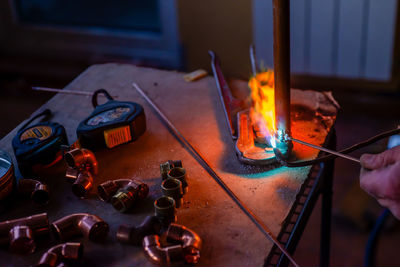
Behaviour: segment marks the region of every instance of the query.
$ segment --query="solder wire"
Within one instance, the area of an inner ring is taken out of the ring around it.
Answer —
[[[277,148],[273,148],[277,161],[284,166],[289,167],[300,167],[312,165],[334,159],[339,156],[333,154],[322,156],[312,160],[289,161],[285,159],[281,152]],[[353,145],[338,152],[343,154],[352,152],[358,149],[362,148],[378,141],[385,138],[389,137],[393,135],[400,134],[400,128],[396,128],[379,134],[359,143]]]
[[[200,164],[220,186],[247,216],[267,238],[271,240],[282,252],[291,261],[293,265],[297,267],[299,266],[273,234],[271,230],[245,205],[225,183],[212,168],[205,159],[186,139],[161,111],[152,101],[140,88],[135,82],[132,85],[156,112],[161,118],[163,122],[167,124],[168,128],[173,132],[175,136],[189,151],[197,160]]]

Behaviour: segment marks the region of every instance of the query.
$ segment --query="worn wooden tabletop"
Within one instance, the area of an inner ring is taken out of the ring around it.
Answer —
[[[106,242],[99,244],[80,238],[73,239],[85,244],[82,266],[152,266],[139,247],[120,244],[116,239],[116,232],[120,224],[140,224],[146,216],[154,212],[153,202],[161,194],[159,164],[170,159],[182,160],[188,174],[189,191],[184,197],[184,205],[177,211],[178,223],[185,225],[199,234],[204,242],[199,266],[261,266],[273,244],[264,236],[199,164],[172,135],[148,105],[132,87],[132,82],[137,82],[182,133],[207,160],[224,181],[272,231],[276,236],[292,204],[300,187],[309,174],[310,167],[290,169],[283,167],[271,170],[244,165],[237,160],[233,143],[224,120],[224,115],[213,77],[207,77],[196,82],[188,83],[183,80],[182,73],[115,64],[93,65],[72,82],[65,89],[92,91],[103,87],[113,95],[119,95],[119,100],[138,102],[144,107],[147,120],[147,132],[135,142],[111,149],[96,152],[100,167],[95,186],[107,180],[123,178],[139,178],[150,185],[150,193],[147,199],[127,213],[119,213],[109,204],[99,200],[94,189],[87,199],[79,199],[72,193],[70,184],[64,181],[65,164],[61,162],[39,177],[51,187],[51,197],[48,206],[38,206],[27,200],[16,200],[6,205],[0,216],[0,221],[46,212],[51,222],[66,215],[77,212],[86,212],[98,215],[110,224],[110,233]],[[292,104],[300,98],[306,98],[310,105],[324,105],[335,112],[321,116],[321,111],[307,115],[301,109],[291,117],[294,137],[322,145],[336,117],[336,109],[325,94],[295,91],[292,98]],[[90,98],[82,96],[58,94],[36,112],[49,108],[55,113],[52,120],[65,125],[70,143],[76,140],[76,127],[93,110]],[[60,241],[51,236],[39,243],[35,253],[27,256],[14,255],[6,249],[0,249],[0,266],[25,266],[36,263],[42,254]],[[319,152],[295,144],[294,151],[298,157],[315,157]],[[12,154],[11,141],[18,127],[0,141],[0,148]]]

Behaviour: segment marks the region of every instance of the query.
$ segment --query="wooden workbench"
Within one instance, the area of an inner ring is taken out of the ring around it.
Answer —
[[[79,199],[72,193],[70,184],[66,183],[64,179],[65,166],[63,162],[51,168],[41,178],[51,187],[51,199],[47,206],[38,206],[27,200],[14,200],[0,216],[0,221],[26,216],[47,211],[51,222],[68,214],[79,212],[86,212],[98,215],[110,224],[110,232],[106,243],[98,244],[79,237],[73,240],[83,242],[85,247],[82,266],[153,266],[142,254],[141,248],[117,243],[116,232],[121,223],[140,224],[146,216],[153,213],[153,201],[161,195],[160,184],[159,164],[170,159],[181,159],[188,174],[189,191],[184,197],[184,205],[177,212],[178,222],[196,231],[202,237],[203,245],[199,266],[261,266],[273,244],[264,236],[199,164],[171,134],[147,104],[134,89],[131,84],[136,81],[141,87],[183,134],[203,155],[225,182],[272,231],[276,236],[296,197],[297,192],[310,172],[310,167],[292,169],[280,168],[270,170],[244,165],[237,160],[233,143],[224,120],[224,115],[213,77],[208,77],[193,83],[188,83],[183,80],[182,73],[144,68],[129,65],[106,64],[92,66],[72,82],[66,89],[92,91],[103,87],[113,95],[118,95],[120,100],[137,102],[143,105],[147,119],[147,131],[138,141],[109,150],[95,152],[100,166],[99,174],[95,181],[95,186],[109,179],[130,178],[139,178],[150,185],[150,193],[148,198],[128,213],[122,214],[116,211],[112,206],[97,199],[95,188],[87,199]],[[52,120],[63,124],[67,131],[70,144],[76,140],[75,131],[79,123],[93,110],[90,98],[80,96],[58,94],[36,112],[49,107],[55,114]],[[334,113],[324,116],[324,128],[320,119],[298,117],[305,122],[293,126],[296,136],[317,144],[323,144],[336,116],[336,108]],[[35,263],[47,249],[58,242],[52,237],[38,243],[38,247],[34,255],[22,256],[11,253],[5,249],[0,250],[0,266],[25,266]],[[0,141],[0,148],[12,154],[11,141],[18,127]],[[315,157],[319,151],[301,148],[295,144],[294,150],[298,156]],[[323,94],[317,93],[317,101],[329,102]]]

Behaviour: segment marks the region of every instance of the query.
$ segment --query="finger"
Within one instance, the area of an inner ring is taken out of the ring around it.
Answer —
[[[368,169],[372,169],[372,170],[381,168],[389,165],[394,163],[398,160],[400,160],[400,146],[398,146],[391,149],[390,149],[378,154],[363,154],[360,159],[361,166],[364,168]]]
[[[362,170],[360,174],[360,187],[368,193],[376,198],[389,199],[395,200],[400,198],[400,162],[383,168],[375,170],[369,171]]]

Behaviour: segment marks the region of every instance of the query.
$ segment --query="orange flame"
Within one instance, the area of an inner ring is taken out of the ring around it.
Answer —
[[[255,128],[255,131],[258,132],[271,143],[276,131],[275,118],[275,108],[274,85],[274,74],[272,70],[267,70],[267,71],[259,73],[252,77],[248,83],[251,90],[251,97],[253,104],[250,113],[252,124]]]

